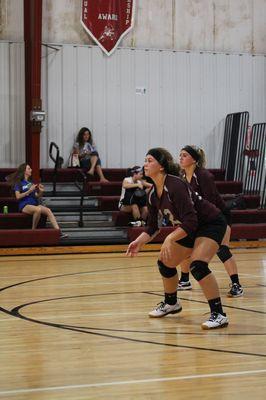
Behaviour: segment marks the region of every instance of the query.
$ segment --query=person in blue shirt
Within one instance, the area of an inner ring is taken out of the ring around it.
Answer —
[[[8,182],[13,186],[15,193],[16,198],[19,203],[19,211],[27,214],[32,215],[32,229],[36,229],[39,221],[42,214],[47,216],[47,217],[54,229],[60,229],[55,217],[53,213],[49,208],[39,204],[39,199],[43,196],[44,188],[43,184],[37,184],[33,183],[31,179],[32,171],[31,167],[26,163],[24,163],[19,166],[17,170],[7,178]],[[61,237],[66,237],[66,234],[61,233]]]

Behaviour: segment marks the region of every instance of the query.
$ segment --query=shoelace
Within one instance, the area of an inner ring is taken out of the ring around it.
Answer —
[[[212,313],[211,314],[211,315],[209,319],[210,322],[213,322],[217,319],[218,313],[214,312]]]
[[[160,310],[164,310],[163,309],[165,306],[165,302],[163,301],[159,303],[158,302],[156,309]]]
[[[228,286],[231,288],[238,288],[241,286],[239,284],[235,283],[231,284]]]

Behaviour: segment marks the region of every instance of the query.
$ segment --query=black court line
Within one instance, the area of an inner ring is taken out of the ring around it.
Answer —
[[[106,296],[132,294],[140,295],[145,294],[154,294],[147,292],[136,292],[130,291],[128,292],[116,292],[92,294],[85,295],[69,296],[58,297],[49,299],[45,299],[31,302],[20,305],[15,307],[9,311],[10,315],[19,317],[22,316],[25,318],[29,318],[24,316],[19,312],[21,309],[32,305],[61,300],[81,298],[88,297]],[[144,333],[178,335],[176,334],[185,335],[202,335],[202,332],[180,332],[154,331],[119,329],[108,328],[82,327],[77,327],[83,329],[88,329],[106,331],[124,332],[133,333]],[[219,330],[219,336],[265,336],[266,332],[264,333],[222,333]],[[59,324],[59,325],[75,328],[78,326],[66,324]],[[210,334],[212,333],[215,337],[215,330],[207,332]],[[0,311],[4,309],[0,307]],[[191,300],[185,299],[183,299],[189,301]],[[204,303],[199,301],[197,302]],[[37,320],[43,322],[43,321]]]
[[[147,266],[142,266],[126,267],[120,267],[109,269],[105,269],[90,271],[85,271],[72,273],[62,274],[55,275],[32,279],[24,281],[1,288],[0,287],[0,292],[8,289],[14,287],[38,281],[64,277],[70,276],[92,274],[102,272],[114,271],[119,270],[144,268]]]
[[[15,317],[31,322],[43,325],[54,327],[58,329],[63,329],[88,334],[99,336],[102,336],[114,339],[123,340],[139,343],[144,343],[163,346],[180,348],[184,348],[196,350],[217,352],[222,353],[262,357],[266,357],[266,355],[262,354],[243,352],[232,351],[219,349],[207,348],[195,346],[190,346],[180,345],[144,340],[135,339],[121,336],[106,334],[108,333],[98,333],[93,330],[106,331],[106,329],[96,328],[86,328],[74,327],[70,325],[47,322],[27,317],[20,313],[20,310],[24,307],[42,302],[73,298],[78,297],[95,296],[95,295],[81,295],[79,296],[66,297],[51,299],[44,299],[44,300],[27,303],[17,306],[10,311],[4,308],[0,307],[0,311],[9,315]],[[132,268],[132,267],[123,267],[121,268],[117,268],[92,271],[57,275],[34,279],[7,286],[7,287],[0,289],[0,292],[16,286],[22,285],[26,283],[40,281],[42,280],[68,276],[96,273],[116,270]],[[131,294],[149,294],[158,296],[157,292],[112,292],[114,293],[95,294],[98,296],[106,295]],[[193,301],[206,304],[206,302],[194,300],[183,299],[187,301]],[[133,267],[134,268],[141,268],[144,266]],[[242,309],[246,311],[251,311],[246,309]],[[131,331],[124,331],[129,333]]]
[[[258,310],[251,309],[240,307],[229,305],[228,305],[223,302],[222,305],[224,307],[239,310],[244,311],[261,314],[265,315],[266,313],[266,312]],[[204,304],[208,304],[208,302],[206,301],[191,299],[186,299],[188,298],[178,296],[179,299],[186,301],[198,303]],[[165,296],[161,293],[150,291],[145,291],[144,293],[162,297],[164,297]]]
[[[120,336],[102,333],[95,332],[89,329],[94,329],[100,331],[104,331],[107,329],[95,328],[90,328],[74,327],[70,325],[66,325],[48,322],[42,321],[35,319],[27,317],[19,313],[19,309],[24,306],[17,306],[16,309],[16,314],[9,312],[1,307],[0,306],[0,310],[10,315],[16,316],[21,319],[27,321],[47,326],[54,327],[58,329],[62,329],[91,335],[126,341],[138,343],[142,343],[161,346],[179,348],[184,348],[192,350],[208,351],[229,354],[252,356],[266,358],[266,354],[253,353],[245,352],[233,351],[221,349],[207,348],[196,346],[180,345],[154,341],[138,339]],[[162,331],[161,334],[165,334]],[[128,333],[130,332],[124,331]]]

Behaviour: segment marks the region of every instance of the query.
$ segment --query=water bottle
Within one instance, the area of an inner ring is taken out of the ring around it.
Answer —
[[[3,208],[3,214],[8,214],[8,207],[6,204]]]

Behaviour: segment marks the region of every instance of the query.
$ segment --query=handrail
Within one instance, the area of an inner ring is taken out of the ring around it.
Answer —
[[[82,187],[77,180],[74,182],[75,186],[79,189],[81,194],[80,199],[79,220],[79,227],[83,227],[84,225],[83,219],[84,203],[84,197],[86,189],[87,177],[87,175],[82,171],[84,170],[78,170],[81,175],[82,175],[83,178]]]
[[[57,173],[59,162],[59,152],[60,154],[59,147],[55,144],[57,143],[51,142],[49,148],[49,155],[52,160],[55,164],[53,174],[53,196],[57,195],[56,194],[56,183]],[[56,155],[54,158],[53,152],[53,148],[57,149],[56,150]]]
[[[266,177],[265,166],[266,144],[266,122],[264,123],[259,123],[253,124],[251,131],[251,136],[249,146],[249,148],[245,150],[244,155],[246,158],[246,164],[245,175],[243,180],[244,192],[246,194],[259,194],[261,197],[260,208],[265,208],[265,187]]]
[[[83,218],[84,204],[84,196],[86,191],[87,175],[80,169],[78,169],[78,171],[81,175],[83,179],[82,186],[81,186],[77,180],[74,183],[76,187],[80,190],[80,200],[79,219],[79,226],[82,227],[84,226]],[[60,157],[59,156],[60,153],[59,148],[54,142],[51,142],[49,148],[49,155],[52,160],[55,164],[53,174],[53,196],[57,195],[56,194],[56,180]],[[54,147],[56,150],[56,154],[54,157],[53,152]]]

